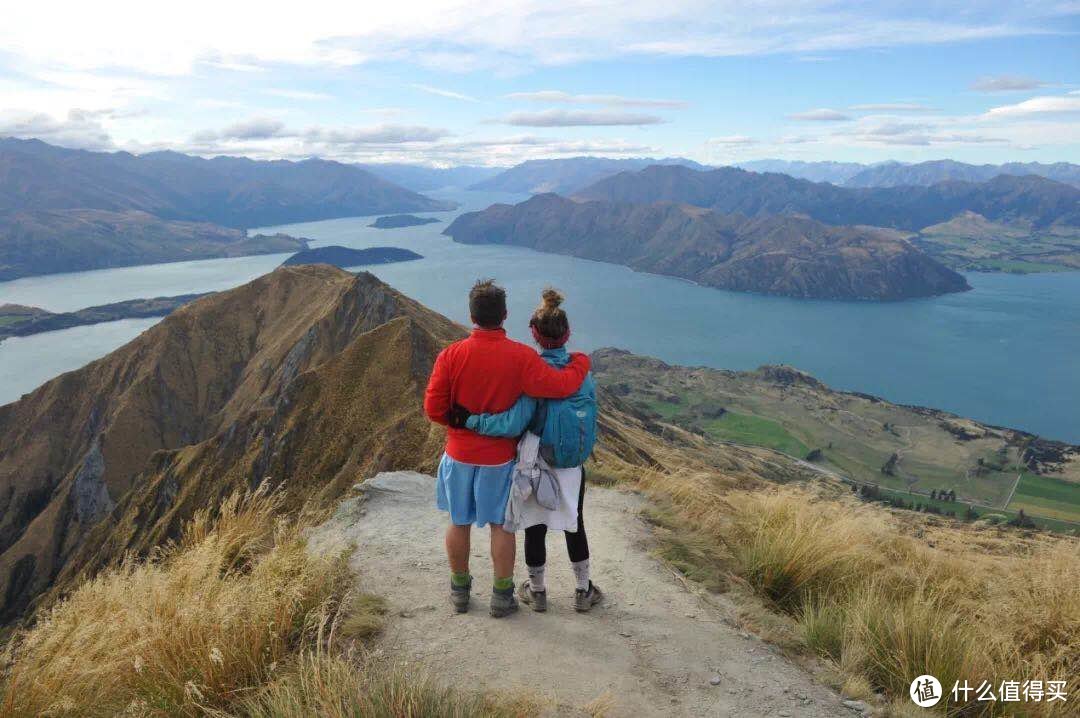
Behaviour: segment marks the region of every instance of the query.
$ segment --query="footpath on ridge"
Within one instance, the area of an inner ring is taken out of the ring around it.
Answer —
[[[649,527],[638,517],[643,500],[629,493],[589,485],[585,507],[595,582],[606,592],[605,604],[584,615],[573,612],[573,582],[561,533],[553,532],[548,537],[548,612],[539,615],[523,604],[518,614],[499,621],[488,616],[491,577],[487,530],[474,530],[472,547],[474,586],[470,613],[454,614],[447,600],[448,578],[443,543],[445,515],[434,508],[432,477],[410,472],[388,472],[363,483],[361,495],[344,501],[333,517],[313,532],[311,547],[356,543],[353,564],[364,589],[387,598],[391,615],[374,649],[403,661],[420,664],[441,681],[463,689],[533,692],[549,700],[550,715],[578,715],[589,702],[610,703],[609,716],[791,716],[796,717],[857,716],[837,695],[761,640],[740,630],[717,604],[699,597],[648,551],[652,542]],[[523,578],[520,544],[518,582]]]

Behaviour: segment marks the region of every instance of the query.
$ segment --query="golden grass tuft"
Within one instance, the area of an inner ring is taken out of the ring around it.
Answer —
[[[387,606],[379,597],[353,591],[347,550],[321,557],[308,550],[299,527],[279,516],[280,498],[257,492],[228,498],[218,511],[200,511],[186,526],[181,540],[145,562],[130,559],[86,582],[17,641],[0,704],[0,716],[282,716],[414,716],[516,718],[533,714],[519,702],[497,703],[483,696],[446,691],[424,676],[412,674],[389,663],[357,658],[361,650],[354,641],[377,633]],[[341,652],[335,648],[345,638],[353,647]]]
[[[381,631],[388,608],[387,602],[382,597],[371,594],[358,593],[353,595],[349,601],[343,616],[335,630],[336,635],[348,639],[368,639],[373,637]]]
[[[350,652],[343,654],[316,648],[302,653],[292,668],[257,694],[241,701],[235,714],[251,718],[308,718],[313,715],[328,718],[525,718],[538,714],[535,703],[491,698],[478,693],[463,693],[442,686],[425,673],[408,670],[405,666]]]
[[[582,706],[582,711],[591,718],[605,718],[610,715],[617,708],[617,701],[614,695],[610,691],[606,690]]]
[[[669,470],[622,466],[609,459],[604,470],[649,494],[656,506],[645,516],[659,526],[660,552],[688,575],[714,577],[722,571],[742,594],[741,583],[777,615],[786,617],[802,644],[834,665],[848,693],[868,700],[878,693],[898,702],[887,710],[899,714],[912,678],[927,672],[937,676],[949,692],[956,679],[972,682],[1034,679],[1067,681],[1072,692],[1080,683],[1080,543],[1071,537],[1033,535],[898,514],[859,501],[830,481],[779,486],[724,473],[670,456],[662,457]],[[943,700],[945,713],[970,715],[1001,710],[1001,704],[950,705]],[[1026,703],[1029,715],[1051,715],[1058,704]]]
[[[152,561],[125,560],[122,565],[92,578],[44,616],[19,645],[0,709],[2,715],[116,714],[125,711],[148,714],[190,714],[228,704],[237,694],[265,683],[312,629],[311,618],[318,610],[326,610],[343,595],[350,580],[344,556],[322,559],[309,556],[296,528],[277,518],[277,496],[255,494],[228,498],[218,512],[200,511],[188,524],[179,543],[160,552]]]

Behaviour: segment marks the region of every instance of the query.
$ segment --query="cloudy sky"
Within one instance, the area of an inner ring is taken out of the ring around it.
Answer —
[[[947,157],[973,162],[1080,161],[1080,4],[1075,0],[911,2],[626,0],[471,3],[443,1],[258,3],[196,0],[166,5],[139,0],[9,3],[0,26],[0,136],[36,137],[72,147],[142,151],[167,148],[197,153],[297,158],[315,155],[349,161],[405,161],[432,164],[511,164],[525,159],[590,154],[613,156],[684,156],[713,164],[771,157],[802,160],[911,161]]]

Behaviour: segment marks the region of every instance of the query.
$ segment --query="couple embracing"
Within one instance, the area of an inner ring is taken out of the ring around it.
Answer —
[[[515,532],[523,529],[528,576],[516,594],[536,611],[547,610],[546,531],[563,530],[576,583],[574,608],[585,613],[604,598],[590,578],[590,555],[583,517],[585,483],[582,465],[590,452],[596,435],[596,398],[588,356],[564,349],[571,332],[561,295],[552,289],[544,290],[541,303],[528,323],[541,352],[508,338],[502,326],[507,317],[506,292],[491,281],[480,281],[470,290],[469,307],[474,327],[469,337],[448,346],[437,356],[423,404],[429,420],[448,426],[446,448],[438,469],[435,504],[450,517],[445,540],[451,575],[450,598],[455,609],[463,614],[469,607],[472,585],[469,563],[472,526],[490,526],[490,546],[494,577],[489,613],[499,619],[519,609],[514,587]]]

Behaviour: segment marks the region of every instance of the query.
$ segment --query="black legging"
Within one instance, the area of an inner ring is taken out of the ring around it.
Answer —
[[[578,500],[577,523],[577,532],[564,532],[568,554],[571,562],[576,563],[590,558],[587,536],[583,519],[583,505],[585,489],[585,473],[583,467]],[[538,524],[525,529],[525,538],[524,545],[526,565],[535,568],[546,565],[546,542],[547,526],[543,524]]]

